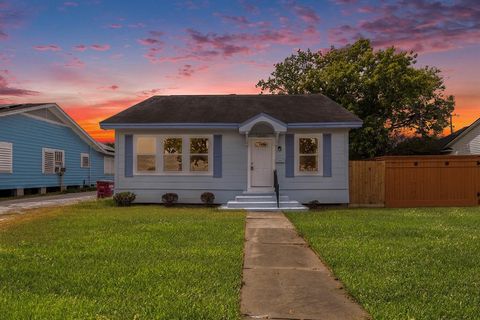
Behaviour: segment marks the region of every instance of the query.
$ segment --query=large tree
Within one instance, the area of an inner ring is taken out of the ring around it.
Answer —
[[[450,116],[454,109],[454,97],[445,95],[445,87],[441,72],[438,68],[426,66],[421,68],[415,67],[417,54],[398,50],[393,47],[382,50],[375,50],[369,40],[361,39],[353,44],[340,48],[333,47],[325,53],[300,50],[274,66],[274,70],[268,79],[259,81],[257,85],[262,91],[277,94],[294,94],[321,93],[331,98],[361,118],[364,122],[363,128],[351,131],[351,158],[366,158],[383,155],[389,151],[394,144],[396,136],[408,134],[423,137],[439,135],[449,123]]]

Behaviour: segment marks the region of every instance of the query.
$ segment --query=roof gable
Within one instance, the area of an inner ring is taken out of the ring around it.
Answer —
[[[23,114],[41,119],[48,122],[55,122],[70,127],[79,137],[96,150],[102,153],[109,155],[114,154],[108,149],[103,147],[103,145],[96,141],[67,114],[55,103],[40,103],[36,104],[28,104],[6,105],[0,105],[0,117],[18,114]],[[42,110],[46,111],[42,117]]]
[[[466,126],[447,136],[441,139],[440,141],[443,146],[442,149],[445,150],[449,149],[453,145],[468,134],[470,132],[476,128],[480,125],[480,118],[479,118],[470,125]]]

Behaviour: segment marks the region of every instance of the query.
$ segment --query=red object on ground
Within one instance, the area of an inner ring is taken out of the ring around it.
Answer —
[[[102,198],[111,197],[113,194],[114,186],[114,182],[112,181],[102,180],[104,181],[97,181],[97,198]]]

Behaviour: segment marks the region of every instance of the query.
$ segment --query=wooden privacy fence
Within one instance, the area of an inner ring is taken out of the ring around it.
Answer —
[[[375,206],[398,207],[433,206],[475,206],[479,204],[480,194],[480,156],[400,156],[396,157],[383,157],[368,161],[350,161],[350,202],[352,206]]]

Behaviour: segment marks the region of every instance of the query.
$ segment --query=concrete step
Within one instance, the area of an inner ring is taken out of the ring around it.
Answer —
[[[253,208],[277,208],[277,204],[276,201],[256,201],[252,202],[242,201],[228,201],[227,203],[227,207],[232,208],[248,209]],[[297,201],[280,201],[279,204],[280,209],[292,208],[297,207],[301,207],[302,205]]]
[[[229,207],[226,205],[220,207],[220,209],[225,210],[246,210],[251,211],[272,212],[278,212],[279,210],[284,211],[307,211],[308,209],[307,207],[303,206],[285,208],[269,207],[262,207],[242,208],[233,208]]]
[[[275,201],[276,203],[276,196],[274,195],[244,195],[240,196],[236,196],[234,201],[241,202],[256,202]],[[287,196],[281,196],[279,197],[280,201],[289,201],[289,197]]]

